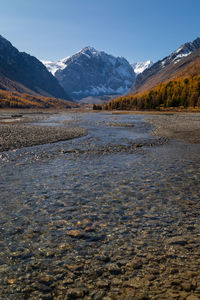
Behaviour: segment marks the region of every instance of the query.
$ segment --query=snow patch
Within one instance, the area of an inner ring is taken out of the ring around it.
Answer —
[[[137,75],[143,72],[147,69],[151,67],[153,64],[154,63],[150,60],[144,62],[140,62],[132,64],[132,66],[134,70],[134,71],[136,74]]]
[[[174,53],[179,53],[183,48],[183,46],[182,46],[178,48]]]
[[[162,63],[161,64],[162,68],[164,68],[166,63],[166,60],[164,60],[160,62]]]
[[[45,66],[48,70],[50,72],[54,75],[55,75],[56,71],[60,70],[64,70],[66,66],[66,63],[69,57],[67,57],[57,62],[47,61],[41,60],[41,61]]]
[[[189,53],[185,53],[177,55],[175,59],[173,60],[175,65],[177,63],[183,58],[186,57],[192,53],[193,52],[187,52]]]
[[[118,89],[112,89],[112,88],[101,85],[102,86],[95,86],[97,87],[92,86],[88,89],[86,90],[74,91],[73,94],[78,95],[87,95],[89,94],[93,96],[96,96],[100,94],[123,94],[127,93],[130,89],[131,88],[127,86],[125,87],[121,87],[123,86],[116,88]]]

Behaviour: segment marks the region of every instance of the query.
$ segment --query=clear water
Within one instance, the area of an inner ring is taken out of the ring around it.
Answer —
[[[197,259],[200,252],[199,202],[200,196],[199,182],[200,176],[200,146],[173,141],[160,146],[156,138],[151,135],[151,126],[146,122],[143,115],[84,114],[66,114],[52,116],[41,124],[60,126],[78,126],[87,128],[88,136],[69,141],[32,147],[1,153],[0,178],[0,292],[2,299],[52,298],[66,295],[66,289],[80,286],[80,282],[88,287],[87,295],[94,291],[95,282],[100,278],[110,282],[114,275],[108,271],[110,263],[116,263],[120,269],[119,277],[122,281],[131,276],[122,266],[138,257],[145,259],[149,254],[164,257],[172,252],[178,256],[171,264],[180,264],[180,260],[184,261],[183,267],[188,269],[198,267]],[[173,237],[184,238],[186,246],[177,249],[168,242]],[[103,289],[104,292],[117,297],[123,289],[115,291],[110,283],[110,288]],[[151,268],[151,262],[147,261],[142,269],[137,271],[141,276]],[[135,125],[133,127],[109,126],[116,122]],[[54,276],[50,281],[44,280],[45,276]],[[108,261],[99,259],[103,256],[108,257]],[[145,145],[139,148],[135,147],[138,143]],[[161,267],[158,261],[157,268]]]

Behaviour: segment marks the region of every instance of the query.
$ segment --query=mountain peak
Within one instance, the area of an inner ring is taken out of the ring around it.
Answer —
[[[99,51],[90,46],[85,46],[82,50],[68,58],[55,63],[43,61],[48,70],[56,77],[63,88],[70,93],[73,99],[79,99],[90,96],[121,94],[128,92],[135,78],[135,74],[132,67],[125,58],[115,57],[103,51]]]
[[[89,46],[84,47],[81,51],[82,52],[88,51],[93,52],[97,52],[97,50],[93,47]]]
[[[81,51],[80,50],[77,54],[77,55],[81,54],[96,55],[101,55],[99,54],[104,53],[103,51],[99,51],[95,49],[96,48],[89,46],[84,47]]]

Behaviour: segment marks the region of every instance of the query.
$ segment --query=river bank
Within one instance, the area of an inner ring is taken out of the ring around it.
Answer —
[[[148,117],[147,118],[148,121],[156,127],[153,131],[154,135],[162,136],[166,137],[170,139],[175,139],[184,141],[188,143],[200,144],[200,113],[175,113],[171,114],[169,113],[167,114],[160,114],[152,115]]]

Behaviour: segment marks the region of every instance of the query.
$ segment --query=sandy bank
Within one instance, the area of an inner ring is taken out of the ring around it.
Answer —
[[[172,139],[182,140],[186,142],[193,143],[200,143],[200,113],[175,113],[171,114],[157,114],[147,117],[147,120],[155,126],[155,130],[152,130],[154,134]]]

